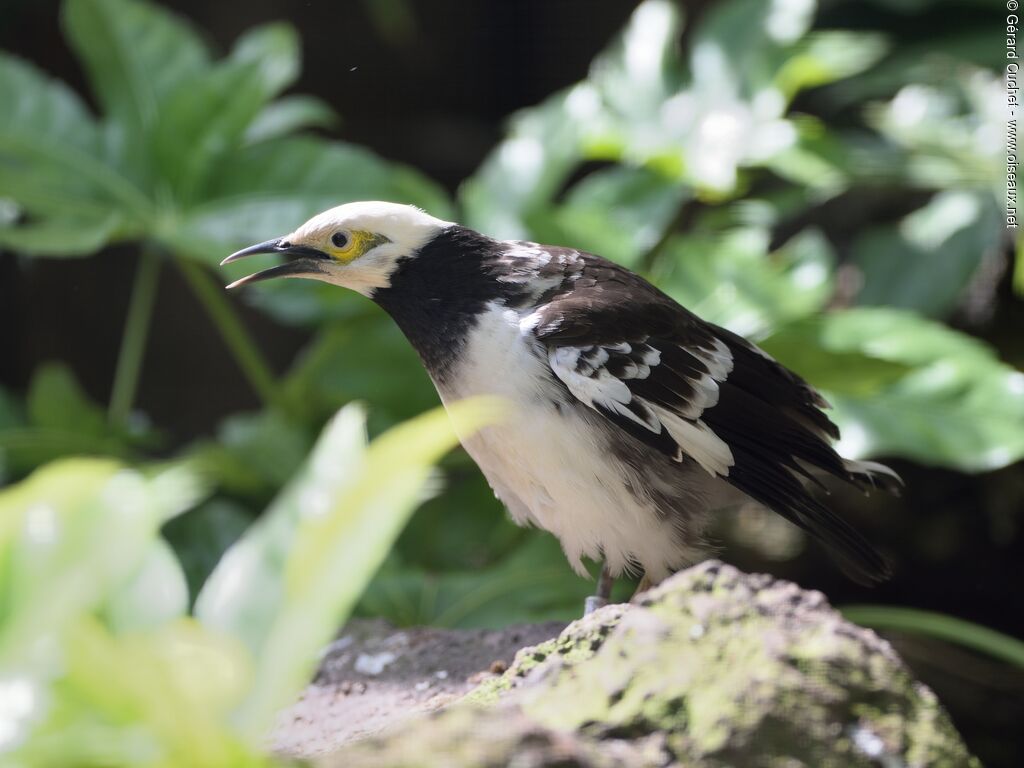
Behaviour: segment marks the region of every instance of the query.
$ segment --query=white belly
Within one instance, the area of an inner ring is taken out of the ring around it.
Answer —
[[[497,395],[508,401],[510,410],[504,421],[462,441],[518,524],[533,523],[557,536],[572,567],[581,574],[587,574],[580,558],[604,559],[616,575],[633,564],[641,565],[655,581],[694,556],[679,540],[672,523],[655,509],[654,504],[630,491],[623,479],[629,471],[609,450],[602,431],[593,427],[603,417],[579,405],[557,409],[555,401],[562,390],[553,380],[544,351],[533,347],[537,343],[519,330],[520,313],[495,305],[468,338],[462,365],[451,377],[457,384],[437,387],[445,404],[477,394]]]

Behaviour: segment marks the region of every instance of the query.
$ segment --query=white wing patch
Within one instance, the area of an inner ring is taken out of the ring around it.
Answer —
[[[702,412],[718,403],[719,393],[718,382],[725,380],[733,366],[732,355],[724,343],[716,339],[714,349],[695,348],[682,350],[697,360],[707,371],[695,376],[692,372],[665,368],[664,375],[653,379],[669,395],[676,395],[671,406],[636,394],[631,388],[631,382],[638,391],[646,391],[640,387],[663,362],[661,351],[645,343],[555,347],[549,350],[549,362],[552,370],[575,397],[589,407],[625,418],[656,435],[666,432],[678,448],[676,460],[681,462],[683,454],[690,456],[712,475],[727,476],[735,460],[729,446],[699,418]],[[672,391],[672,382],[678,382],[680,389],[687,389],[686,393]]]
[[[664,408],[654,407],[654,412],[683,452],[690,456],[712,475],[728,476],[730,467],[735,463],[733,455],[728,445],[700,419],[689,421]]]
[[[609,359],[608,350],[600,347],[559,347],[549,351],[549,362],[553,371],[577,399],[593,408],[602,407],[631,420],[656,434],[661,432],[662,426],[647,409],[628,408],[634,398],[624,381],[613,376],[603,367]],[[593,360],[581,360],[582,355],[592,353],[596,356]],[[642,411],[647,411],[646,419]],[[638,414],[633,410],[642,410]]]

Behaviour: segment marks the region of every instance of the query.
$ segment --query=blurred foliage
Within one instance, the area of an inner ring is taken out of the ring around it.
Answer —
[[[441,408],[386,432],[367,447],[364,414],[354,405],[344,409],[329,423],[305,462],[263,515],[227,552],[201,590],[191,617],[183,567],[159,533],[162,525],[203,498],[203,484],[187,463],[156,469],[132,469],[111,459],[62,459],[44,467],[0,494],[0,691],[3,704],[0,739],[4,765],[33,767],[79,765],[227,766],[268,764],[259,748],[275,713],[290,702],[310,677],[320,648],[331,638],[386,555],[413,508],[428,490],[432,464],[457,441]],[[496,417],[496,406],[482,401],[458,403],[450,417],[467,434]]]
[[[135,0],[65,0],[62,27],[87,76],[98,115],[73,90],[28,62],[0,53],[0,246],[33,257],[89,256],[116,242],[137,245],[139,266],[109,405],[90,403],[66,365],[41,366],[24,394],[0,390],[0,481],[19,482],[1,496],[0,692],[16,706],[0,726],[0,749],[16,749],[18,764],[61,765],[73,744],[78,764],[260,764],[251,739],[308,675],[314,653],[351,609],[405,623],[476,626],[573,616],[591,585],[573,576],[552,538],[512,527],[465,453],[444,460],[445,486],[397,536],[449,437],[430,415],[364,449],[362,413],[348,408],[313,442],[335,412],[353,400],[370,402],[373,435],[435,405],[436,394],[398,329],[369,303],[327,285],[300,280],[263,285],[243,297],[281,322],[309,329],[313,338],[283,377],[275,377],[217,284],[241,274],[208,269],[239,246],[281,234],[321,209],[355,199],[409,202],[499,237],[535,239],[593,250],[639,271],[696,313],[752,338],[826,392],[848,456],[886,455],[969,472],[993,470],[1024,458],[1024,378],[981,341],[951,327],[996,264],[1014,269],[1013,286],[1024,296],[1024,257],[1002,230],[1002,115],[991,42],[964,35],[938,47],[893,50],[884,33],[816,28],[814,2],[732,0],[711,4],[680,44],[684,15],[668,0],[645,0],[580,82],[511,117],[505,136],[452,200],[434,182],[363,149],[309,132],[336,124],[331,108],[316,98],[286,92],[300,74],[299,40],[288,23],[250,29],[220,58],[190,24],[156,5]],[[156,285],[166,264],[179,269],[266,407],[236,414],[169,459],[162,429],[133,407]],[[390,45],[403,46],[416,22],[409,3],[366,4]],[[828,212],[861,216],[852,235],[838,231]]]

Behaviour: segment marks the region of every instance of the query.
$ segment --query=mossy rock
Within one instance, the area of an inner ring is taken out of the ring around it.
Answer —
[[[916,681],[889,645],[870,631],[850,624],[817,593],[762,575],[748,575],[713,560],[678,574],[629,605],[608,607],[570,625],[558,638],[521,650],[504,676],[487,682],[455,705],[386,735],[352,745],[321,761],[330,766],[692,766],[696,768],[827,768],[956,768],[981,765],[968,752],[931,690]]]

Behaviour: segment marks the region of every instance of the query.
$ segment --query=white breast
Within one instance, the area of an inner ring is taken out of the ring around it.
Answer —
[[[670,522],[648,501],[643,501],[626,486],[630,477],[635,488],[641,482],[609,450],[601,415],[564,397],[566,392],[552,375],[546,351],[522,325],[523,313],[493,303],[469,336],[459,368],[452,373],[451,384],[437,387],[445,404],[477,394],[499,395],[510,403],[510,412],[502,424],[487,428],[462,442],[518,524],[532,523],[557,535],[573,569],[585,575],[582,557],[600,560],[603,556],[616,574],[638,561],[653,579],[660,579],[696,554],[681,545]]]

